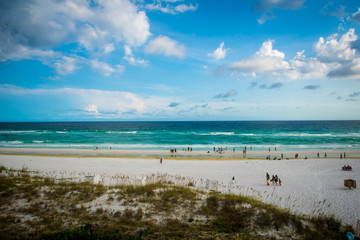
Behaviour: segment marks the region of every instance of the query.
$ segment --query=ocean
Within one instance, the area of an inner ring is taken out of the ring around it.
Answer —
[[[360,150],[360,121],[198,121],[140,122],[132,122],[24,122],[0,123],[0,147],[5,148],[71,148],[80,149],[109,148],[116,149],[167,150],[173,148],[180,150],[191,146],[195,150],[210,150],[214,147],[224,147],[241,149],[246,146],[252,146],[253,150],[264,150],[275,147],[284,151],[291,150]]]

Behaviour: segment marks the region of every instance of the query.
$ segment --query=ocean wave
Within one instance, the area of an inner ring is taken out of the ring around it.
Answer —
[[[197,135],[206,135],[204,136],[208,135],[212,136],[217,135],[235,135],[235,132],[212,132],[208,133],[197,133]]]
[[[237,144],[231,143],[195,144],[190,145],[182,144],[122,144],[104,143],[100,144],[88,143],[81,143],[77,144],[71,143],[70,144],[64,143],[50,143],[38,141],[39,142],[33,141],[30,143],[24,143],[20,141],[10,141],[6,142],[2,141],[0,144],[1,147],[17,147],[32,148],[30,147],[39,148],[49,148],[80,149],[94,149],[97,147],[100,149],[112,149],[135,150],[167,150],[176,148],[178,151],[187,150],[188,147],[192,147],[194,151],[211,151],[214,147],[216,148],[220,147],[227,148],[230,152],[234,147],[237,151],[242,150],[246,145],[249,150],[251,146],[253,151],[267,151],[270,146],[272,154],[275,147],[277,148],[277,152],[285,151],[308,150],[318,151],[327,150],[354,150],[360,148],[360,144],[356,143],[352,144],[347,143],[339,144],[334,143],[324,144],[291,144],[287,145],[281,144],[247,144],[241,143]]]
[[[20,130],[22,131],[18,130],[20,131],[16,130],[2,130],[1,129],[0,134],[10,134],[25,133],[36,133],[39,131],[33,130]]]
[[[106,131],[107,134],[137,134],[137,131]]]
[[[12,145],[19,144],[23,144],[23,142],[21,141],[1,141],[0,144],[6,144],[4,145],[8,144]]]
[[[56,131],[56,133],[63,134],[68,133],[65,131]]]
[[[44,141],[33,140],[32,142],[35,143],[43,143]]]
[[[360,133],[345,133],[347,134],[341,133],[276,133],[278,134],[273,134],[274,135],[272,136],[287,137],[335,137],[333,138],[340,137],[360,137]],[[272,135],[272,134],[270,134],[268,135]]]

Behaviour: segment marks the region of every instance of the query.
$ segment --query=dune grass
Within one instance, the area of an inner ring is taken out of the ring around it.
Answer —
[[[344,226],[333,217],[309,217],[299,216],[249,197],[201,191],[188,187],[177,186],[167,182],[160,182],[143,186],[109,186],[97,185],[86,182],[75,182],[71,179],[59,179],[44,177],[40,174],[26,169],[16,170],[0,167],[0,239],[251,239],[346,239],[346,231],[354,231],[350,226]]]

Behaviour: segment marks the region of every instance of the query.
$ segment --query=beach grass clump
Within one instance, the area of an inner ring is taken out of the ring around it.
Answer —
[[[163,181],[156,183],[140,186],[120,186],[112,187],[86,182],[77,182],[67,179],[59,179],[44,177],[35,172],[31,172],[24,168],[20,170],[10,170],[2,167],[0,175],[0,239],[250,239],[343,239],[347,231],[354,231],[350,226],[343,226],[340,221],[333,217],[320,216],[311,218],[295,215],[289,212],[261,202],[253,198],[230,194],[223,194],[197,190],[182,186],[170,185]]]

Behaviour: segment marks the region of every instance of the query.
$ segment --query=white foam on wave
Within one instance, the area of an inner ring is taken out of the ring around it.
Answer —
[[[274,136],[294,137],[335,137],[333,138],[340,137],[360,137],[360,133],[323,133],[322,134],[318,133],[276,133],[278,134],[274,134]]]
[[[106,131],[107,134],[137,134],[137,131]]]
[[[36,133],[39,131],[31,130],[26,130],[28,131],[24,130],[20,131],[14,130],[2,130],[1,132],[0,130],[0,134],[10,134],[25,133]]]
[[[196,135],[210,135],[212,136],[215,135],[213,136],[218,135],[235,135],[235,132],[212,132],[208,133],[199,133]]]
[[[10,145],[17,144],[23,144],[23,142],[21,141],[8,141],[7,142],[3,142],[3,143],[12,144]]]

